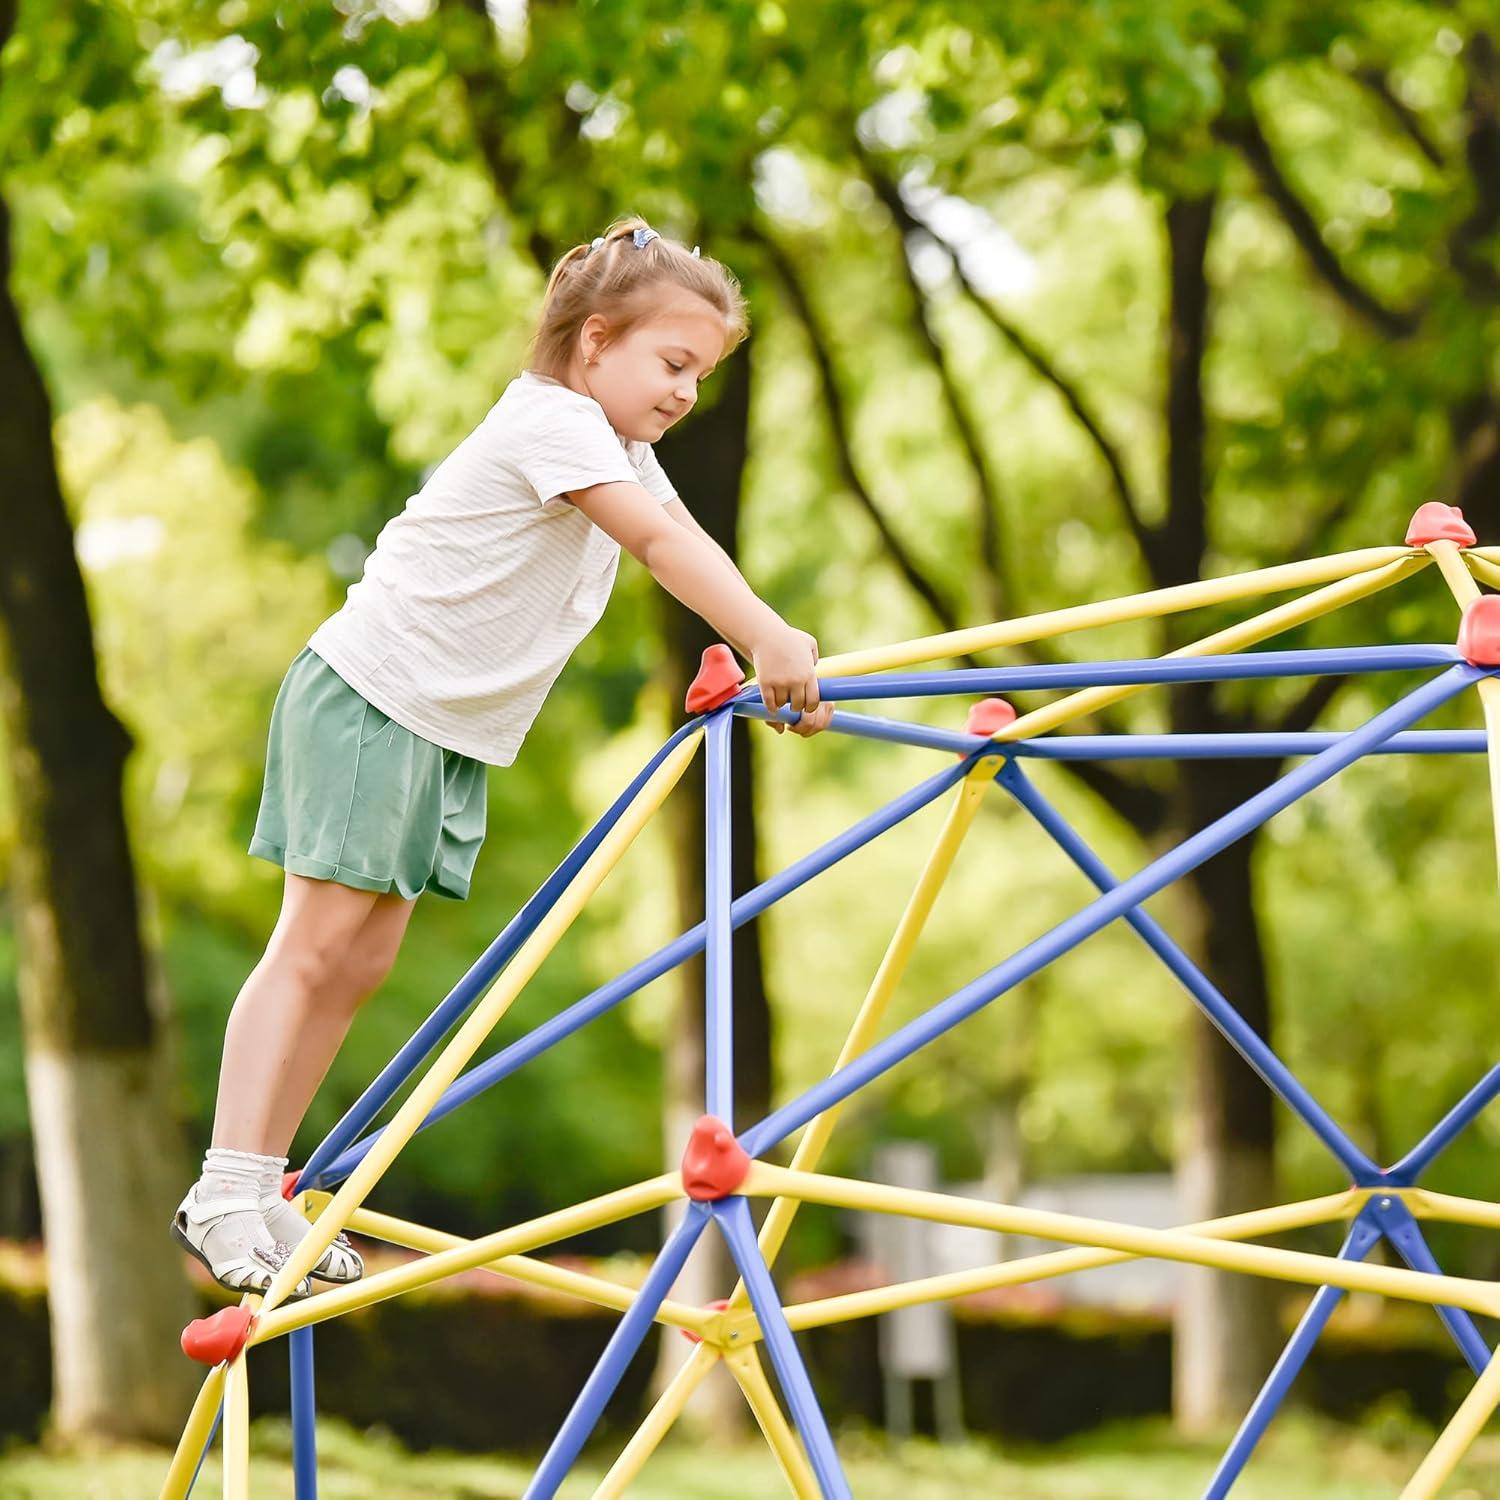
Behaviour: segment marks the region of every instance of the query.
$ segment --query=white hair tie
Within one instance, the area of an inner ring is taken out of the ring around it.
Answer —
[[[653,240],[661,238],[659,231],[646,227],[638,227],[632,233],[632,242],[636,249],[643,249]],[[606,242],[604,236],[594,238],[585,255],[601,248]],[[699,246],[695,245],[690,253],[694,259],[701,258]]]

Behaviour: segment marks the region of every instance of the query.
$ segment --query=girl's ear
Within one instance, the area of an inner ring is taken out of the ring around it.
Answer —
[[[592,364],[598,357],[607,343],[608,327],[606,319],[599,313],[589,314],[581,325],[579,334],[581,355],[585,363]]]

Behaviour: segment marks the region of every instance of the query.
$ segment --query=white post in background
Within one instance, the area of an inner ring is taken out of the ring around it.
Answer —
[[[950,1303],[938,1302],[901,1308],[878,1318],[879,1354],[885,1398],[885,1425],[892,1435],[903,1439],[913,1436],[913,1386],[919,1380],[933,1383],[934,1426],[943,1442],[960,1442],[964,1436],[953,1317]],[[940,1273],[934,1237],[940,1226],[899,1215],[867,1214],[860,1217],[866,1255],[882,1267],[889,1282],[904,1282]],[[936,1151],[924,1143],[906,1141],[883,1144],[875,1153],[873,1178],[896,1187],[935,1191],[940,1187]]]

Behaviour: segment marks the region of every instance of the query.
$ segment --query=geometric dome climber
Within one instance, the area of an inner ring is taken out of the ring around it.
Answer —
[[[314,1226],[267,1291],[185,1329],[183,1349],[210,1367],[161,1491],[164,1500],[187,1496],[223,1409],[225,1500],[249,1497],[247,1347],[288,1336],[298,1500],[316,1495],[312,1326],[343,1313],[477,1267],[620,1311],[608,1345],[534,1474],[527,1497],[555,1495],[653,1322],[680,1328],[699,1342],[595,1493],[622,1496],[709,1370],[721,1360],[739,1384],[795,1496],[851,1494],[794,1336],[805,1329],[1146,1256],[1280,1279],[1319,1289],[1204,1493],[1226,1496],[1342,1295],[1359,1290],[1433,1306],[1478,1378],[1402,1493],[1405,1500],[1433,1498],[1500,1401],[1500,1370],[1472,1315],[1500,1316],[1500,1283],[1443,1275],[1422,1234],[1423,1219],[1500,1228],[1500,1205],[1423,1190],[1422,1173],[1500,1091],[1500,1067],[1492,1067],[1399,1162],[1380,1167],[1352,1141],[1143,906],[1148,899],[1367,754],[1489,753],[1493,802],[1500,802],[1500,596],[1482,595],[1475,579],[1500,588],[1500,550],[1480,548],[1457,510],[1433,502],[1418,509],[1403,546],[1353,551],[828,658],[819,664],[822,697],[840,704],[829,731],[940,751],[938,769],[926,780],[738,899],[731,899],[729,769],[732,716],[768,717],[725,648],[712,648],[688,701],[693,712],[380,1074],[288,1185]],[[1350,1186],[1332,1195],[1164,1231],[823,1175],[816,1170],[846,1099],[1117,919],[1129,925],[1270,1088],[1346,1171]],[[473,1240],[391,1218],[364,1205],[409,1138],[699,951],[706,954],[705,1110],[675,1171]],[[731,931],[921,808],[946,796],[949,812],[828,1077],[748,1127],[734,1119]],[[706,754],[706,920],[468,1072],[462,1071],[681,776],[702,743]],[[979,805],[995,785],[1030,815],[1099,891],[1088,905],[884,1037],[881,1019]],[[1028,759],[1184,758],[1295,757],[1281,778],[1126,879],[1117,879],[1034,787],[1023,769]],[[1045,1239],[1071,1247],[985,1268],[784,1306],[770,1270],[802,1202],[886,1213]],[[1421,685],[1349,733],[1054,735],[1048,732],[1154,684],[1416,670],[1429,673]],[[911,672],[913,666],[1102,626],[1299,589],[1307,592],[1159,659]],[[1462,612],[1458,643],[1236,653],[1406,579],[1434,562]],[[638,1291],[533,1258],[546,1245],[685,1199],[685,1210]],[[286,1297],[342,1228],[425,1253],[419,1259],[292,1303]],[[856,701],[1068,689],[1068,693],[1021,717],[995,697],[975,706],[965,733],[872,716],[847,706]],[[693,1246],[703,1233],[722,1234],[742,1280],[725,1303],[698,1309],[667,1296]],[[1350,1223],[1337,1257],[1268,1247],[1256,1239],[1336,1220]],[[1474,686],[1488,731],[1415,729],[1426,714]],[[371,1130],[377,1115],[468,1012],[387,1124]],[[759,1158],[805,1126],[789,1169]],[[1405,1268],[1364,1263],[1384,1239]],[[757,1237],[747,1199],[774,1200]],[[784,1414],[758,1351],[764,1344],[786,1406]]]

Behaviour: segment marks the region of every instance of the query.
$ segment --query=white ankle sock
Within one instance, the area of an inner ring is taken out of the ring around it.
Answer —
[[[284,1160],[253,1153],[224,1148],[210,1148],[205,1154],[199,1185],[198,1199],[202,1203],[231,1198],[259,1198],[260,1182],[268,1167],[278,1162],[284,1166]]]
[[[196,1186],[196,1198],[200,1205],[211,1209],[215,1203],[237,1200],[258,1203],[260,1178],[266,1164],[276,1159],[225,1148],[210,1148],[205,1154],[201,1176]],[[276,1259],[282,1253],[277,1250],[278,1234],[272,1233],[258,1208],[227,1212],[203,1234],[202,1248],[216,1267],[231,1260],[248,1256],[255,1249]]]
[[[311,1223],[282,1196],[284,1160],[273,1159],[263,1171],[260,1181],[260,1203],[265,1223],[276,1240],[294,1247],[311,1231]],[[334,1280],[356,1280],[363,1270],[362,1261],[346,1238],[339,1236],[330,1251],[326,1251],[319,1263]]]
[[[282,1193],[283,1180],[288,1164],[288,1158],[274,1157],[260,1157],[256,1159],[260,1164],[254,1191],[259,1199],[263,1210],[268,1209],[273,1202],[285,1202]]]
[[[275,1238],[294,1246],[301,1241],[310,1227],[309,1222],[290,1205],[281,1192],[288,1158],[261,1158],[263,1165],[258,1178],[256,1190],[262,1213]]]

